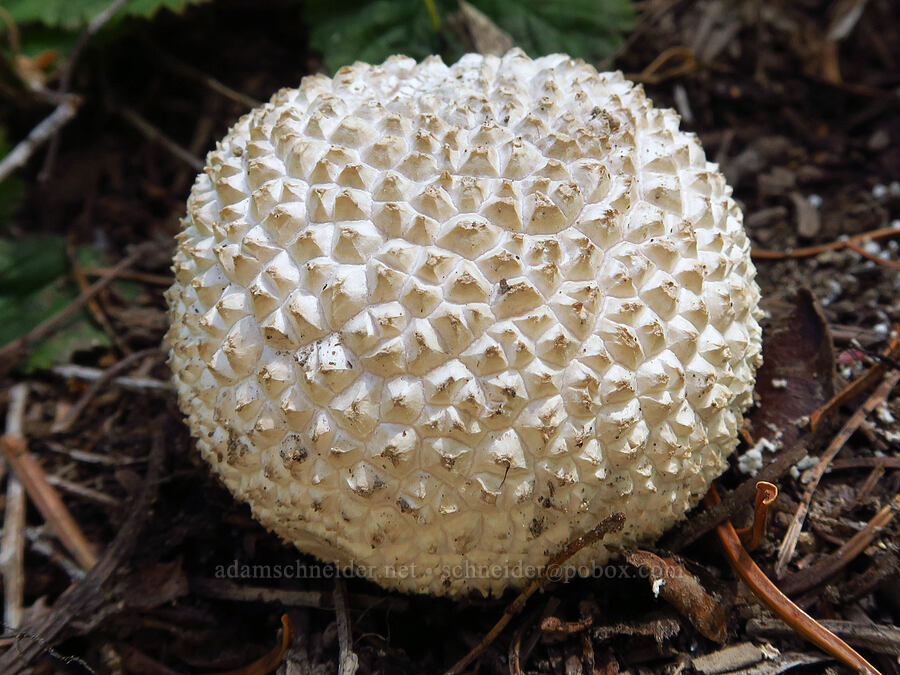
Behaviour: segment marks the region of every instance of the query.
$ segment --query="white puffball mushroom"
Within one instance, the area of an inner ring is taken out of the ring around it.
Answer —
[[[654,108],[641,87],[561,54],[532,59],[515,49],[502,57],[469,54],[450,67],[434,56],[420,63],[396,55],[381,65],[357,63],[329,76],[313,75],[241,118],[214,150],[192,188],[174,262],[175,283],[167,294],[172,325],[167,337],[179,400],[202,455],[235,496],[247,502],[258,521],[305,552],[361,571],[385,587],[438,594],[494,593],[523,585],[564,543],[618,510],[627,516],[624,529],[574,558],[572,565],[603,564],[608,548],[652,540],[683,517],[727,465],[760,362],[759,293],[740,211],[717,165],[708,162],[695,135],[680,131],[676,112]]]

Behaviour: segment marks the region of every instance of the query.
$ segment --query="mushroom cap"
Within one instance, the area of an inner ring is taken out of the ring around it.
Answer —
[[[421,62],[395,55],[379,66],[356,62],[330,77],[312,75],[241,118],[210,155],[190,194],[174,261],[175,283],[167,294],[172,325],[167,337],[179,401],[202,455],[235,496],[247,502],[260,522],[304,552],[353,568],[389,588],[438,594],[495,593],[525,584],[566,541],[618,510],[626,515],[625,529],[572,559],[576,567],[606,562],[610,547],[650,541],[683,517],[727,465],[760,361],[759,292],[739,209],[723,176],[672,110],[654,108],[639,85],[560,54],[534,59],[515,49],[502,57],[469,54],[450,67],[434,56]]]

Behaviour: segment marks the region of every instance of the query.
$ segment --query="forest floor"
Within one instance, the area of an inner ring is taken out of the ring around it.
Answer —
[[[263,11],[237,0],[223,0],[152,20],[140,41],[115,42],[85,54],[73,80],[84,101],[51,160],[40,150],[22,173],[29,190],[12,232],[62,234],[74,247],[91,246],[103,262],[80,267],[87,285],[139,250],[89,306],[115,346],[74,351],[67,366],[24,372],[19,361],[0,368],[0,405],[7,406],[15,383],[27,384],[27,402],[21,420],[28,447],[88,541],[100,552],[100,563],[86,575],[30,506],[25,515],[24,630],[7,632],[0,671],[29,663],[34,672],[218,672],[245,666],[277,649],[284,613],[294,630],[281,673],[337,672],[341,616],[348,616],[360,673],[441,672],[467,653],[500,617],[513,597],[456,601],[391,594],[362,579],[346,579],[336,614],[333,579],[229,579],[217,574],[234,562],[294,566],[299,554],[265,531],[212,477],[193,448],[171,389],[160,341],[167,325],[163,295],[184,202],[203,154],[250,105],[321,67],[306,46],[296,4],[273,2]],[[675,107],[729,179],[744,210],[767,310],[765,365],[745,438],[718,485],[735,525],[747,524],[754,496],[742,502],[728,496],[754,480],[740,470],[787,454],[821,456],[845,424],[852,434],[813,493],[802,532],[788,527],[805,501],[810,463],[772,468],[780,490],[767,532],[752,558],[810,614],[821,619],[885,673],[900,673],[900,520],[893,517],[900,503],[900,398],[890,387],[900,362],[882,358],[900,314],[900,19],[893,0],[768,2],[654,0],[643,3],[637,29],[603,69],[619,69],[643,84],[657,105]],[[702,506],[652,551],[678,559],[724,607],[724,644],[708,639],[670,602],[654,596],[649,582],[623,561],[619,574],[548,586],[476,661],[481,673],[745,672],[754,673],[845,671],[772,617],[734,575]],[[815,434],[797,423],[875,363],[882,363],[867,388],[830,411]],[[3,113],[11,138],[23,138],[39,117],[27,109]],[[777,452],[752,449],[778,426]],[[797,547],[786,565],[778,566],[779,549]],[[17,578],[8,563],[0,563],[6,583]],[[722,647],[740,645],[746,658]],[[852,239],[876,230],[881,237]]]

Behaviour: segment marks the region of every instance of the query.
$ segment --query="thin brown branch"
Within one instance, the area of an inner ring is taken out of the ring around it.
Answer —
[[[736,573],[763,603],[798,634],[858,672],[873,675],[878,675],[879,671],[847,644],[803,611],[778,589],[756,564],[741,544],[738,535],[730,522],[727,521],[717,526],[717,533],[723,549]],[[718,502],[719,497],[713,486],[704,501],[710,506]]]
[[[154,49],[162,64],[174,72],[185,77],[196,81],[202,84],[212,91],[249,109],[260,107],[263,103],[252,97],[231,88],[216,79],[193,66],[179,59],[158,45],[147,40]]]
[[[891,371],[875,391],[851,417],[841,429],[823,453],[817,464],[808,472],[806,488],[780,547],[774,570],[776,578],[783,577],[794,552],[812,498],[823,475],[835,457],[864,420],[879,404],[885,400],[900,379],[900,372]]]
[[[2,540],[0,544],[0,569],[2,573],[4,596],[4,609],[3,618],[5,626],[12,628],[20,627],[23,617],[25,577],[24,567],[26,499],[22,484],[14,474],[9,474],[7,485]],[[28,394],[27,384],[16,384],[10,390],[6,419],[5,434],[10,437],[19,439],[23,438],[23,420]]]
[[[861,623],[839,620],[822,620],[821,624],[836,635],[850,643],[880,653],[894,656],[900,653],[900,630],[897,626],[869,623]],[[762,618],[754,618],[747,622],[747,630],[750,635],[764,637],[790,637],[793,633],[792,628],[780,621]]]
[[[163,461],[165,456],[165,445],[161,435],[154,438],[143,486],[133,502],[130,512],[120,526],[116,537],[106,548],[100,560],[85,576],[83,580],[72,584],[53,604],[47,611],[35,615],[17,636],[15,644],[0,656],[0,671],[6,675],[15,675],[30,670],[29,666],[43,653],[52,653],[52,647],[76,630],[76,619],[90,620],[103,606],[108,596],[110,582],[136,546],[140,534],[151,512],[150,506],[156,495]]]
[[[99,295],[87,301],[87,307],[95,320],[102,328],[111,341],[121,353],[128,355],[132,352],[113,327],[99,302]],[[73,237],[67,237],[66,244],[66,250],[70,263],[72,275],[81,293],[85,293],[89,288],[89,283],[79,263]]]
[[[190,590],[200,596],[240,602],[260,602],[277,603],[289,607],[307,607],[333,611],[333,595],[326,592],[257,586],[242,585],[226,579],[206,578],[198,578],[189,579]],[[408,611],[409,603],[405,598],[354,594],[348,601],[351,607],[365,610],[379,608],[395,611]]]
[[[150,141],[158,143],[172,155],[198,172],[202,170],[204,165],[201,160],[179,144],[150,122],[144,118],[134,110],[125,105],[117,109],[121,116]]]
[[[875,363],[862,374],[809,416],[810,422],[810,429],[814,431],[823,420],[843,404],[871,388],[887,370],[887,361],[900,358],[900,325],[894,325],[895,333],[882,354],[883,359]]]
[[[159,349],[154,347],[130,354],[103,372],[102,376],[93,382],[63,418],[55,423],[50,430],[54,433],[63,433],[68,431],[93,398],[111,381],[136,363],[154,355],[160,358],[164,355]]]
[[[166,287],[171,286],[174,282],[174,276],[159,275],[130,270],[126,270],[120,273],[119,278],[123,280],[130,280],[148,284]],[[87,277],[99,277],[108,273],[111,268],[105,267],[86,267],[81,270]]]
[[[765,533],[769,508],[778,496],[778,488],[774,484],[764,481],[759,481],[756,486],[757,492],[754,504],[754,518],[751,526],[737,530],[743,544],[748,551],[753,551],[759,544]]]
[[[886,505],[860,530],[856,533],[840,548],[819,562],[785,578],[781,583],[781,588],[784,593],[794,595],[811,589],[833,576],[861,554],[891,521],[900,509],[900,494],[894,496],[892,502]]]
[[[543,588],[559,574],[561,566],[582,549],[592,546],[607,534],[619,531],[624,527],[625,517],[623,513],[616,513],[607,517],[589,532],[568,542],[561,552],[551,559],[540,576],[532,580],[513,602],[508,606],[499,620],[474,648],[447,671],[447,675],[460,673],[490,646],[512,619],[516,615],[523,609],[528,600],[534,593]]]
[[[28,450],[26,442],[22,436],[14,434],[4,434],[0,439],[0,449],[23,486],[29,497],[41,513],[48,525],[81,566],[86,570],[92,568],[98,559],[93,546],[87,539],[61,499],[58,492],[48,483],[44,471],[36,459]]]
[[[281,663],[285,653],[289,647],[291,643],[293,635],[293,629],[289,618],[287,614],[283,614],[281,618],[282,629],[281,630],[281,638],[276,646],[267,654],[248,665],[240,668],[228,671],[217,673],[212,675],[267,675],[276,670]]]
[[[756,476],[746,480],[734,490],[724,496],[717,504],[694,515],[681,526],[668,535],[660,544],[664,548],[676,552],[688,546],[732,516],[754,498],[757,491],[757,483],[761,481],[775,483],[789,471],[791,467],[806,456],[819,436],[811,435],[800,440],[793,446],[780,451],[774,461],[764,467]]]
[[[142,254],[139,246],[135,251],[121,261],[106,274],[96,281],[86,292],[81,294],[65,308],[42,322],[28,333],[0,348],[0,374],[7,372],[14,364],[10,362],[21,352],[27,349],[33,343],[43,338],[50,333],[60,324],[75,314],[89,301],[116,279],[121,271],[131,266]]]
[[[34,127],[27,137],[18,143],[0,162],[0,182],[8,177],[11,173],[25,164],[39,147],[45,143],[74,117],[80,104],[80,98],[71,96],[60,102],[52,113]]]
[[[790,258],[800,258],[814,256],[827,251],[847,248],[848,243],[855,243],[895,236],[900,236],[900,227],[886,227],[852,236],[845,239],[808,247],[783,251],[760,249],[753,249],[751,253],[753,258],[764,260],[776,260]]]
[[[358,657],[352,650],[353,643],[347,603],[347,595],[343,579],[336,577],[334,581],[333,597],[335,609],[339,646],[338,675],[354,675],[359,667]]]
[[[852,242],[846,242],[844,247],[855,252],[862,257],[884,266],[896,269],[900,269],[900,262],[885,258],[879,256],[869,252],[863,248]]]
[[[131,376],[117,376],[112,378],[112,384],[127,390],[142,392],[149,391],[155,391],[168,392],[174,389],[170,382],[149,377]],[[51,368],[51,372],[60,377],[81,380],[89,382],[94,382],[103,378],[107,371],[101,369],[71,364],[65,364]]]
[[[69,93],[75,68],[90,39],[130,0],[114,0],[106,8],[93,17],[80,35],[69,57],[66,61],[62,69],[57,89],[54,93],[58,96],[65,96]],[[59,147],[59,128],[53,131],[43,166],[38,177],[39,182],[45,183],[51,175]]]

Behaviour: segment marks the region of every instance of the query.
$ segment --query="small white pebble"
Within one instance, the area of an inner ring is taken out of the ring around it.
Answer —
[[[887,424],[892,424],[896,422],[896,419],[891,412],[885,402],[881,402],[876,408],[876,414],[878,418],[882,423]]]
[[[887,241],[886,246],[889,251],[896,253],[900,248],[900,243],[896,240],[892,239]]]
[[[829,305],[837,299],[843,292],[843,287],[841,283],[835,279],[827,279],[826,284],[828,291],[820,300],[821,304],[826,306]]]
[[[792,466],[789,471],[789,472],[791,476],[794,480],[799,480],[800,476],[800,472],[798,468],[796,466]]]
[[[756,446],[738,457],[738,470],[745,475],[755,476],[758,471],[762,468],[762,454],[760,449]]]
[[[820,195],[816,194],[810,194],[807,198],[810,205],[817,209],[821,207],[823,203],[823,199]]]
[[[658,598],[661,587],[665,584],[665,579],[660,578],[653,580],[652,585],[652,591],[655,598]]]
[[[784,378],[773,378],[771,382],[771,386],[775,389],[783,389],[787,388],[787,380]]]
[[[795,466],[801,471],[803,471],[815,465],[819,462],[819,458],[816,456],[808,455],[797,462]]]
[[[851,367],[847,366],[841,369],[841,375],[844,379],[849,380],[853,377],[853,371]]]
[[[881,336],[887,336],[890,332],[890,325],[886,321],[881,323],[877,324],[872,328],[873,332]]]
[[[900,181],[892,181],[888,187],[889,192],[892,196],[896,197],[900,196]]]
[[[876,184],[872,189],[872,193],[873,197],[880,200],[885,198],[888,193],[888,187],[882,184]]]
[[[885,439],[890,443],[900,443],[900,432],[890,431],[885,431],[883,435]]]
[[[877,255],[881,252],[881,248],[880,244],[876,241],[872,240],[866,240],[862,245],[862,249],[868,253],[873,255]]]

